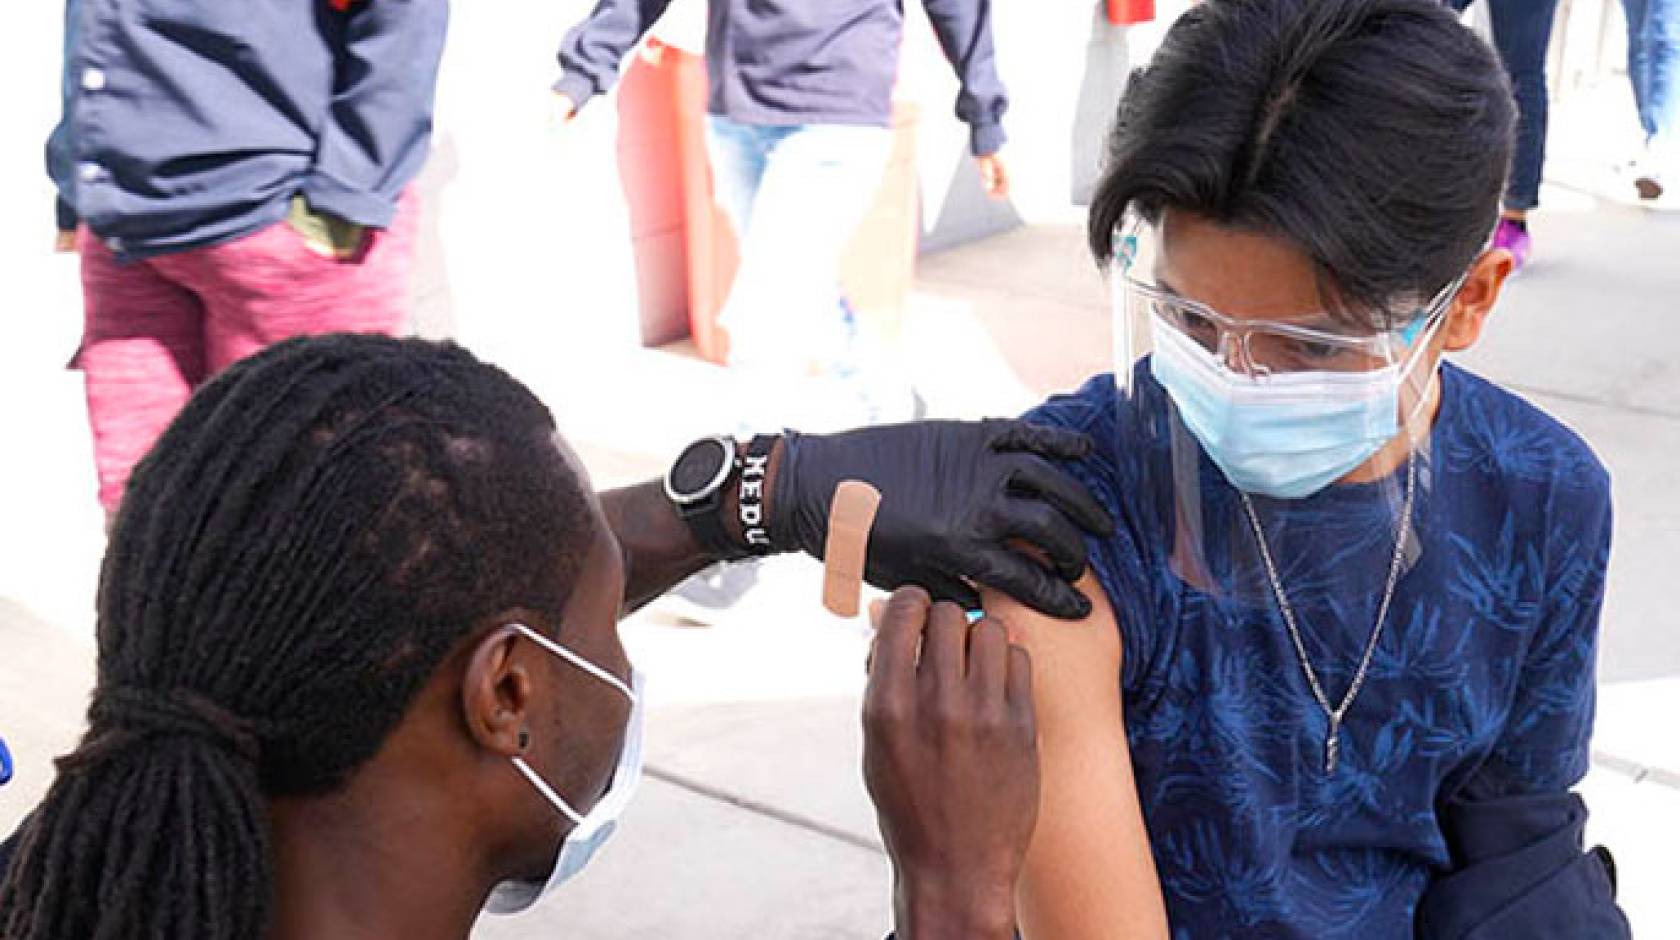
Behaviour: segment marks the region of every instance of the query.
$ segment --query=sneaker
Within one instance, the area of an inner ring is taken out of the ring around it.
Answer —
[[[1663,197],[1665,190],[1661,176],[1653,170],[1643,169],[1635,176],[1634,185],[1640,198],[1646,201],[1656,201]]]
[[[735,607],[757,583],[759,578],[759,561],[744,560],[739,562],[715,565],[687,579],[651,605],[660,613],[680,624],[704,627],[719,625],[731,608]]]
[[[1529,263],[1533,250],[1533,239],[1525,224],[1508,218],[1502,218],[1497,227],[1494,239],[1494,247],[1509,250],[1514,258],[1514,270],[1520,271]]]
[[[1637,159],[1630,164],[1628,171],[1640,199],[1647,201],[1655,201],[1661,199],[1666,191],[1663,179],[1663,168],[1658,149],[1648,143]]]

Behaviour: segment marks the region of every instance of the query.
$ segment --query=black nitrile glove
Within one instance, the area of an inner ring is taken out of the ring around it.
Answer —
[[[871,584],[889,591],[908,584],[920,585],[940,600],[951,600],[975,610],[980,605],[974,583],[995,588],[1044,613],[1069,620],[1089,614],[1090,602],[1071,585],[1087,570],[1085,535],[1111,536],[1114,523],[1082,486],[1050,462],[1084,457],[1093,445],[1082,433],[995,418],[979,422],[933,421],[869,428],[832,435],[787,434],[769,504],[771,542],[780,550],[798,549],[822,559],[826,543],[830,505],[839,481],[866,480],[883,495],[869,542],[865,576]]]

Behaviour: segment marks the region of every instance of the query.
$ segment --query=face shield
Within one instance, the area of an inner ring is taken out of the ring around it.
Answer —
[[[1438,357],[1432,345],[1463,282],[1462,276],[1419,304],[1399,329],[1366,332],[1320,310],[1278,319],[1256,319],[1181,296],[1156,279],[1164,244],[1159,227],[1132,219],[1117,233],[1111,276],[1118,440],[1105,444],[1122,456],[1123,492],[1147,531],[1167,534],[1163,560],[1184,588],[1217,603],[1280,615],[1330,726],[1326,762],[1333,765],[1341,713],[1364,680],[1398,580],[1419,561],[1422,548],[1413,525],[1425,509],[1432,479],[1430,438]],[[1304,632],[1336,636],[1352,662],[1310,662]]]

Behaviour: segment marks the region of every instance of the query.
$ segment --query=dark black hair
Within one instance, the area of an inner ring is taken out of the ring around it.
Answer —
[[[1314,261],[1338,317],[1365,328],[1391,328],[1472,264],[1492,230],[1511,160],[1516,110],[1505,73],[1492,49],[1436,0],[1204,0],[1173,25],[1152,61],[1134,75],[1122,99],[1088,224],[1089,243],[1101,264],[1111,258],[1114,230],[1132,210],[1153,223],[1167,210],[1194,212],[1220,224],[1284,238]]]
[[[28,823],[0,894],[0,935],[8,939],[254,940],[265,935],[271,910],[272,878],[266,797],[328,792],[374,755],[446,654],[502,611],[525,609],[556,624],[595,532],[583,484],[554,445],[554,422],[546,408],[515,380],[451,344],[343,335],[285,342],[229,369],[196,394],[133,474],[104,563],[99,594],[98,677],[86,734]]]

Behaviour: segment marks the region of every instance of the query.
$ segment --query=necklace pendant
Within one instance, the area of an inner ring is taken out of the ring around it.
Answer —
[[[1326,739],[1325,754],[1325,774],[1335,774],[1339,760],[1339,729],[1333,726]]]

